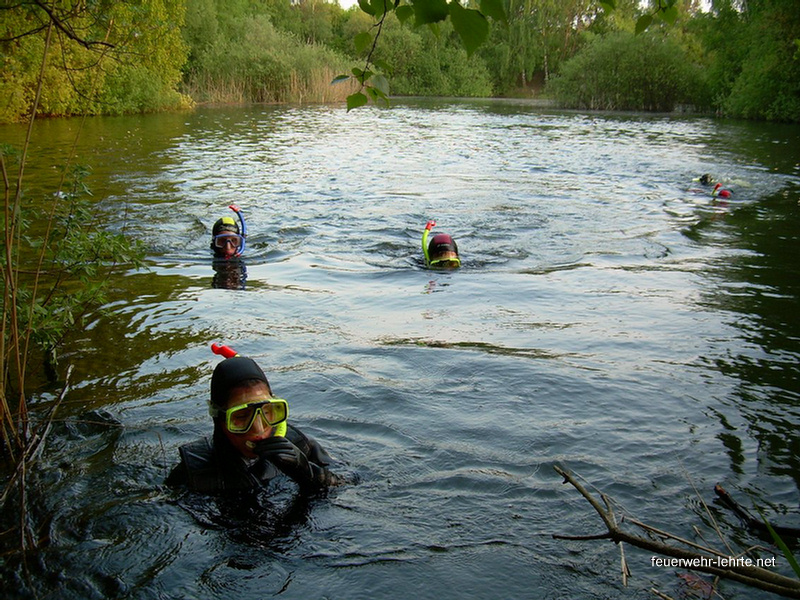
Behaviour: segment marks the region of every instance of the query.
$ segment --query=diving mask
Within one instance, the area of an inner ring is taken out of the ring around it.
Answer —
[[[429,268],[459,268],[461,264],[460,258],[456,257],[447,257],[430,261]]]
[[[213,240],[214,242],[214,246],[218,248],[225,248],[225,246],[230,244],[235,248],[239,248],[242,244],[243,237],[235,233],[227,232],[214,236]]]
[[[261,417],[263,425],[273,427],[285,422],[288,417],[288,404],[286,400],[277,398],[271,398],[265,400],[247,403],[231,407],[224,411],[226,427],[229,432],[237,434],[243,434],[248,432],[254,423],[256,418]],[[213,409],[212,416],[218,416],[222,414],[222,409]]]

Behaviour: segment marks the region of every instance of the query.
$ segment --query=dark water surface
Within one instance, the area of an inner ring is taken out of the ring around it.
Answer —
[[[196,113],[88,120],[78,142],[79,162],[90,165],[97,217],[147,243],[149,269],[115,279],[109,317],[99,317],[63,361],[76,363],[75,384],[29,485],[36,517],[49,534],[49,544],[28,558],[29,580],[12,555],[0,563],[6,597],[85,598],[651,598],[651,586],[678,597],[685,591],[674,570],[652,566],[649,552],[625,548],[633,578],[622,587],[618,548],[608,541],[554,541],[552,533],[579,535],[604,531],[593,509],[552,470],[562,464],[616,500],[618,512],[702,543],[693,526],[718,547],[703,501],[735,545],[764,544],[763,556],[777,556],[779,573],[790,572],[778,550],[740,530],[738,519],[714,501],[713,485],[720,482],[745,505],[756,501],[778,523],[800,526],[800,287],[800,128],[696,118],[542,111],[519,103],[406,101],[386,110],[345,111],[338,107],[200,109]],[[177,494],[162,485],[181,445],[211,431],[205,403],[213,367],[212,342],[227,343],[262,364],[277,394],[289,400],[293,420],[359,473],[362,482],[298,507],[289,492],[245,505]],[[249,231],[244,289],[215,288],[231,274],[214,274],[208,248],[210,226],[234,201],[245,210]],[[63,162],[80,120],[38,122],[29,175],[31,195],[48,188],[52,164]],[[464,268],[438,274],[421,269],[420,235],[429,217],[460,244]],[[730,183],[735,194],[727,203],[687,190],[704,171]],[[721,587],[726,598],[762,597],[728,582]],[[22,130],[5,127],[0,134],[16,144]]]

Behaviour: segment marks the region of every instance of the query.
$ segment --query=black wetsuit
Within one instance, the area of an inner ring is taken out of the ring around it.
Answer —
[[[228,490],[240,490],[266,487],[272,479],[281,475],[281,471],[267,459],[247,459],[234,449],[220,431],[212,437],[205,437],[180,447],[181,462],[173,468],[166,481],[167,485],[178,487],[187,487],[192,491],[209,492]],[[301,450],[306,455],[314,473],[313,479],[309,482],[300,482],[303,491],[317,491],[339,483],[340,479],[326,468],[333,462],[326,451],[311,437],[306,435],[292,425],[288,425],[285,437]]]

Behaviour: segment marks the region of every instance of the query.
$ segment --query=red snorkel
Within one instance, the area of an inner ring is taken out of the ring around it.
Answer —
[[[214,343],[211,344],[211,349],[214,354],[220,355],[226,358],[230,358],[235,357],[240,355],[234,350],[226,345],[221,345]]]
[[[732,193],[728,190],[723,188],[721,190],[722,185],[721,183],[717,183],[714,188],[712,192],[712,196],[717,196],[723,198],[730,198]]]

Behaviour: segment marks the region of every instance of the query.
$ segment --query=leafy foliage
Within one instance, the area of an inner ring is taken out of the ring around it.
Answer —
[[[785,3],[767,0],[760,2],[748,3],[748,13],[730,15],[735,36],[717,39],[717,56],[732,51],[735,62],[730,67],[730,93],[719,99],[719,109],[726,115],[755,119],[800,121],[800,52],[796,43],[800,35],[800,11],[787,9]],[[740,49],[731,48],[738,44]]]
[[[290,102],[343,100],[344,96],[331,89],[329,85],[332,74],[344,68],[348,61],[342,54],[318,42],[331,35],[330,6],[320,2],[316,3],[319,19],[310,22],[304,17],[313,11],[304,5],[292,7],[287,0],[262,6],[218,0],[202,0],[190,4],[184,34],[190,49],[185,78],[187,88],[197,100],[215,102]]]
[[[660,85],[667,97],[659,100],[652,89],[608,99],[580,100],[584,105],[666,107],[688,95],[694,105],[712,107],[721,114],[757,119],[800,120],[800,13],[784,0],[713,0],[711,13],[702,13],[696,0],[465,0],[360,0],[357,7],[344,11],[332,0],[138,0],[91,2],[45,0],[33,3],[10,4],[0,25],[0,98],[0,121],[20,119],[32,105],[48,21],[42,9],[48,6],[63,27],[56,27],[43,76],[45,84],[40,102],[42,112],[53,115],[140,112],[185,106],[191,102],[178,89],[200,101],[227,102],[347,101],[349,109],[372,103],[387,104],[390,93],[421,95],[525,95],[549,93],[547,83],[561,73],[561,81],[550,89],[563,91],[565,76],[561,67],[582,51],[598,54],[601,49],[583,50],[587,43],[624,32],[644,36],[658,32],[687,64],[676,66],[689,79],[677,85],[664,69],[668,62],[658,47],[642,47],[643,52],[656,52],[650,59],[615,66],[616,56],[606,56],[602,74],[585,73],[585,84],[615,71],[640,70],[623,76],[628,85]]]
[[[0,121],[19,121],[31,112],[46,44],[48,49],[42,73],[44,86],[39,103],[39,113],[51,115],[90,114],[119,114],[125,112],[142,112],[190,105],[190,101],[176,92],[187,53],[180,32],[183,22],[185,0],[140,0],[136,2],[64,2],[50,0],[38,2],[22,2],[4,7],[0,24],[0,55],[4,64],[0,81],[0,97],[10,100],[0,104]]]
[[[365,58],[365,68],[351,70],[351,75],[361,88],[348,99],[348,110],[366,104],[365,99],[370,98],[375,102],[388,103],[388,87],[383,85],[384,80],[370,78],[379,75],[371,70],[374,64],[385,70],[387,65],[374,54],[378,39],[392,14],[402,23],[413,23],[415,27],[428,26],[434,34],[439,34],[440,24],[448,20],[460,40],[469,58],[486,40],[489,34],[488,16],[505,23],[505,10],[500,0],[477,0],[474,4],[477,8],[465,7],[457,0],[412,0],[403,4],[386,0],[358,0],[359,7],[365,13],[376,19],[374,26],[376,32],[368,53]],[[333,81],[342,82],[346,76],[339,76]],[[382,85],[375,85],[376,80]]]
[[[120,268],[139,268],[143,266],[144,249],[139,242],[104,228],[88,203],[89,191],[84,182],[90,171],[85,167],[77,166],[70,169],[68,190],[57,193],[41,212],[33,208],[26,209],[26,219],[15,219],[13,223],[3,223],[5,229],[15,228],[19,236],[14,248],[12,264],[8,266],[6,253],[0,257],[0,265],[6,274],[11,269],[17,273],[15,290],[19,330],[27,331],[52,368],[57,362],[58,352],[69,335],[82,328],[84,318],[106,302],[106,283],[110,274]],[[10,299],[10,291],[5,283],[7,278],[0,282],[0,289],[7,303]],[[49,223],[45,232],[36,232],[30,226],[34,224]],[[6,340],[4,347],[8,348],[12,345]]]
[[[672,111],[678,103],[692,103],[694,98],[702,97],[703,84],[699,71],[688,62],[681,47],[658,34],[637,35],[620,32],[596,38],[574,57],[563,65],[560,76],[553,80],[549,89],[556,99],[565,106],[591,109],[622,110]]]
[[[408,25],[404,25],[391,15],[384,26],[382,43],[375,52],[376,63],[391,66],[391,81],[393,92],[398,95],[413,95],[424,89],[428,95],[470,97],[491,95],[492,91],[491,78],[484,62],[473,57],[469,58],[465,50],[454,36],[452,28],[447,23],[441,28],[438,36],[428,29],[413,29]],[[388,96],[388,82],[382,83],[380,74],[372,78],[373,85],[386,85],[384,91]]]

